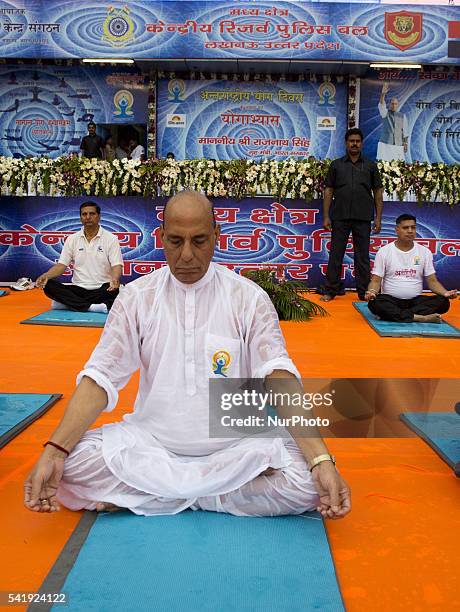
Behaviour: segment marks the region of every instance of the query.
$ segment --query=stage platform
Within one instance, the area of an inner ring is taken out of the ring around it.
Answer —
[[[341,473],[351,486],[353,510],[344,520],[325,522],[345,606],[348,612],[395,612],[411,610],[460,610],[460,597],[456,572],[458,553],[457,537],[460,529],[458,514],[460,483],[449,467],[419,438],[397,439],[359,439],[330,439],[329,447],[336,456]],[[95,328],[69,328],[19,325],[21,321],[47,309],[49,302],[40,290],[11,294],[0,301],[1,316],[0,331],[3,342],[0,358],[0,391],[10,393],[46,393],[57,385],[64,398],[0,451],[0,475],[2,559],[0,563],[0,592],[35,592],[39,588],[82,515],[63,509],[59,514],[47,515],[32,514],[22,506],[22,484],[41,451],[41,446],[58,424],[74,386],[75,377],[89,356],[103,330]],[[330,316],[303,323],[282,323],[289,352],[304,377],[423,377],[458,378],[460,344],[457,340],[429,338],[383,338],[375,334],[352,305],[357,294],[351,293],[326,304]],[[119,407],[112,413],[103,415],[94,426],[120,419],[124,408],[133,405],[137,382],[137,374],[120,394]],[[455,299],[445,320],[460,327],[460,301]],[[443,411],[453,410],[453,406],[444,406]]]

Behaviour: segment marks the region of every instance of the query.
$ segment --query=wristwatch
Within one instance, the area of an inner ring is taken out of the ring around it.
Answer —
[[[318,456],[317,456],[310,460],[309,465],[309,470],[312,471],[314,467],[321,463],[325,461],[331,461],[335,467],[336,462],[334,456],[329,454],[323,454]]]

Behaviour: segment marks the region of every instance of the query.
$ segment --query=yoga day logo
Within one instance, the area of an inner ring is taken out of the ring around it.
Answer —
[[[185,82],[181,79],[171,79],[168,84],[168,101],[171,101],[177,103],[184,101],[185,91],[186,93],[186,87]]]
[[[227,351],[220,349],[214,353],[212,359],[212,363],[213,373],[217,375],[221,375],[222,376],[227,377],[226,373],[231,362],[231,356]]]
[[[122,119],[131,117],[133,114],[132,107],[134,102],[134,98],[131,92],[127,90],[120,90],[115,93],[113,100],[116,109],[112,114],[117,117]]]
[[[335,106],[335,101],[336,89],[334,85],[330,82],[326,82],[319,85],[318,90],[319,100],[318,105],[325,107],[331,106]]]

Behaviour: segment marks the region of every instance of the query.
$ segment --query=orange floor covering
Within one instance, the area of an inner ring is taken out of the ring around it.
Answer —
[[[444,462],[419,439],[359,439],[330,439],[329,447],[337,456],[341,472],[352,488],[354,510],[345,520],[326,523],[347,611],[392,611],[460,610],[460,595],[458,567],[460,544],[460,482]],[[1,352],[0,392],[64,393],[64,398],[0,451],[1,548],[0,592],[33,592],[38,589],[81,516],[65,509],[54,515],[33,515],[22,506],[22,484],[47,439],[59,421],[74,385],[75,377],[102,332],[98,329],[19,325],[21,320],[47,309],[49,303],[39,289],[0,298],[2,348]],[[289,352],[305,377],[430,377],[457,378],[460,359],[460,339],[407,339],[379,338],[350,305],[356,294],[350,294],[327,305],[331,316],[302,324],[282,323]],[[121,394],[119,407],[132,406],[138,381],[135,377]],[[445,319],[460,327],[460,301],[456,300]],[[96,424],[121,418],[122,407],[99,419]]]

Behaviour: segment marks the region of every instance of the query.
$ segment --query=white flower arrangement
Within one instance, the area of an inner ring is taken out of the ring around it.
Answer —
[[[288,159],[283,161],[265,160],[259,163],[249,160],[220,161],[201,159],[179,161],[150,159],[145,162],[129,159],[108,161],[71,156],[54,159],[40,158],[17,159],[9,157],[0,157],[0,191],[2,195],[52,195],[56,196],[88,195],[111,196],[142,195],[151,197],[168,196],[185,189],[194,189],[213,197],[242,197],[258,194],[272,195],[278,199],[299,198],[308,201],[322,196],[329,160]],[[451,205],[457,204],[460,198],[460,165],[455,165],[419,163],[407,164],[401,161],[379,161],[378,165],[386,193],[395,193],[401,201],[407,195],[415,195],[418,201],[432,201],[445,202]]]

